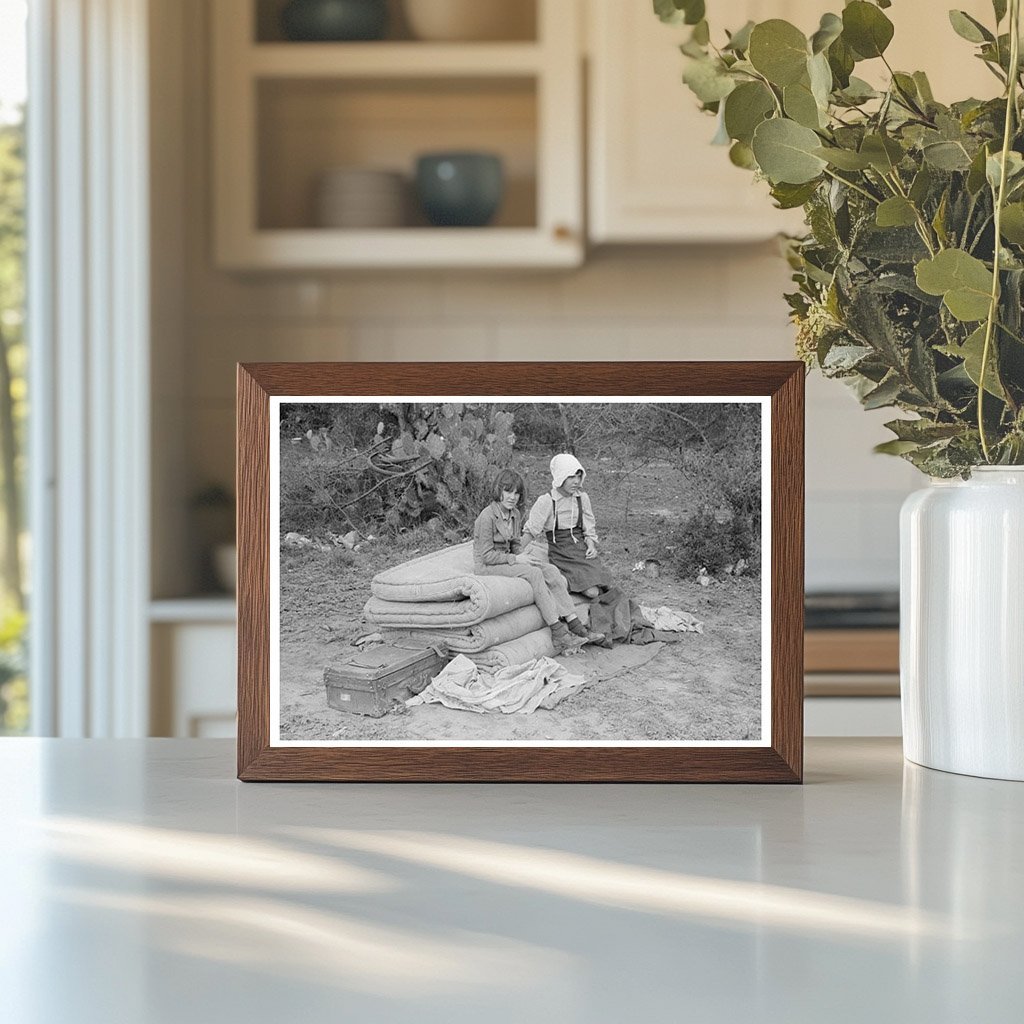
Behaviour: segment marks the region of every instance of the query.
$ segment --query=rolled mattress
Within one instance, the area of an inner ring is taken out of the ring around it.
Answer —
[[[485,670],[494,672],[501,669],[526,663],[542,657],[553,657],[555,653],[549,627],[544,627],[517,639],[496,645],[482,652],[466,654],[472,661]]]
[[[452,629],[386,628],[382,630],[386,638],[412,639],[431,644],[445,644],[452,653],[475,654],[544,629],[544,623],[539,610],[535,604],[530,604],[476,624]],[[576,605],[581,620],[587,622],[589,607],[587,602],[581,602]]]

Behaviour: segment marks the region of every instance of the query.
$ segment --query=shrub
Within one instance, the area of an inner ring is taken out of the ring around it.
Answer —
[[[690,517],[673,538],[675,546],[673,561],[676,569],[681,575],[691,576],[704,567],[712,574],[719,573],[742,557],[748,562],[752,571],[758,571],[760,561],[759,532],[754,531],[749,517],[733,516],[722,523],[710,511],[699,511]]]

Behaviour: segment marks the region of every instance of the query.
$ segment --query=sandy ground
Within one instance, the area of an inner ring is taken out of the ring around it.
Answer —
[[[352,650],[348,641],[373,630],[361,617],[373,574],[439,546],[437,536],[424,529],[390,543],[371,545],[361,552],[282,549],[281,560],[281,739],[288,740],[573,740],[759,740],[761,708],[760,579],[724,577],[707,587],[676,576],[664,561],[661,576],[651,579],[630,569],[644,557],[666,558],[665,539],[673,524],[686,514],[687,481],[675,479],[667,466],[652,466],[624,477],[620,471],[595,466],[587,481],[602,537],[602,555],[625,591],[646,605],[667,605],[695,614],[704,624],[704,634],[688,633],[643,666],[608,680],[595,681],[551,711],[541,709],[529,715],[482,715],[430,705],[396,709],[379,720],[333,710],[326,705],[323,670]]]

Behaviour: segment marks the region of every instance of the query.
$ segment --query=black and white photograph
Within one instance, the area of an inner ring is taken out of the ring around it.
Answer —
[[[276,746],[459,745],[762,746],[770,745],[770,518],[769,401],[762,398],[631,399],[433,397],[420,401],[403,397],[271,398],[271,572],[271,744]]]

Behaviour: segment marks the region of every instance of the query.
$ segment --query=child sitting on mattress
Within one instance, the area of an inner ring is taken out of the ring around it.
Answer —
[[[504,470],[496,476],[492,489],[492,501],[478,516],[474,525],[474,555],[475,573],[482,575],[497,575],[525,579],[532,587],[536,604],[546,624],[550,627],[556,655],[569,653],[586,643],[604,639],[600,634],[591,633],[579,619],[562,574],[552,564],[536,562],[522,550],[522,516],[525,503],[525,486],[522,476],[511,470]]]
[[[530,539],[547,537],[549,561],[558,568],[565,577],[570,591],[594,599],[613,586],[612,577],[597,555],[598,539],[595,519],[589,497],[583,489],[585,470],[579,461],[570,453],[554,455],[550,464],[552,487],[549,493],[539,496],[533,506],[523,531]]]

